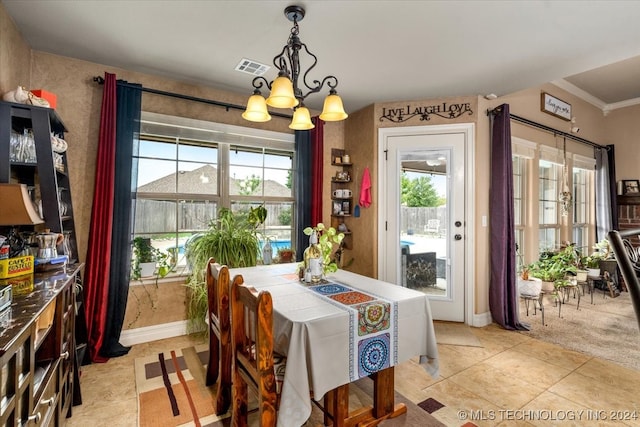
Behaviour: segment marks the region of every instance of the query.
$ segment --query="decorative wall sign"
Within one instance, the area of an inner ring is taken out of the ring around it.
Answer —
[[[415,107],[408,105],[402,108],[382,108],[382,115],[379,120],[382,121],[385,119],[395,123],[400,123],[418,116],[420,121],[429,121],[432,114],[447,119],[456,119],[464,114],[473,115],[470,103],[450,104],[444,102],[441,104],[426,106],[419,106]]]
[[[541,94],[541,111],[545,112],[552,115],[567,121],[570,121],[572,116],[571,108],[571,104],[561,100],[547,93],[543,92]]]

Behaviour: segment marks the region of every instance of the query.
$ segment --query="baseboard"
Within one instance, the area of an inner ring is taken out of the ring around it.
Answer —
[[[187,327],[188,323],[187,319],[182,321],[179,321],[125,330],[121,331],[120,342],[123,346],[131,346],[137,344],[185,335],[187,335]]]
[[[476,327],[483,327],[493,323],[492,317],[490,312],[484,312],[486,313],[474,314],[474,315],[472,319],[472,323],[471,326]]]

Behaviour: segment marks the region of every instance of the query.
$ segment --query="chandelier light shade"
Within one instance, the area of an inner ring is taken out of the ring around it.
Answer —
[[[346,119],[348,116],[343,107],[342,99],[332,90],[329,95],[325,98],[323,110],[319,117],[325,121],[338,121]]]
[[[247,103],[247,108],[242,114],[243,118],[249,121],[256,122],[264,122],[269,121],[271,117],[267,109],[267,105],[265,100],[258,91],[258,93],[254,93],[249,99]]]
[[[271,118],[267,110],[267,105],[274,108],[294,109],[293,118],[289,128],[299,130],[307,130],[315,127],[311,122],[309,110],[303,105],[303,101],[311,94],[320,92],[326,84],[329,89],[320,118],[325,121],[338,121],[346,119],[348,115],[344,110],[343,103],[336,90],[338,83],[337,77],[330,75],[320,80],[313,79],[313,84],[308,83],[307,76],[317,63],[317,58],[300,39],[298,22],[304,18],[305,10],[299,6],[287,6],[284,11],[285,15],[293,24],[290,35],[280,54],[274,57],[273,64],[279,71],[278,76],[275,80],[270,82],[261,76],[254,78],[252,84],[255,90],[253,94],[249,99],[246,110],[241,116],[246,120],[256,122],[265,122]],[[301,70],[300,57],[301,52],[312,58],[304,62],[311,64],[306,71]],[[271,92],[266,100],[260,90],[264,87],[268,88]]]
[[[311,121],[310,113],[308,109],[302,104],[301,106],[295,109],[291,123],[288,127],[295,130],[309,130],[315,127]]]
[[[280,75],[272,84],[270,96],[266,100],[267,105],[277,108],[292,108],[298,105],[299,103],[295,96],[292,82],[286,75]]]

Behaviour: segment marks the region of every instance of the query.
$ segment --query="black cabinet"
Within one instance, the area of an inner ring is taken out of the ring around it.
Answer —
[[[52,135],[62,138],[67,130],[54,109],[6,102],[0,102],[0,183],[25,183],[32,191],[32,197],[45,222],[43,227],[57,233],[63,233],[67,238],[70,262],[78,261],[77,241],[76,237],[66,152],[56,152],[52,146]]]

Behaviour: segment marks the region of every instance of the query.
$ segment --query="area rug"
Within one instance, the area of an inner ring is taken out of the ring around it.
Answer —
[[[478,338],[473,333],[470,327],[463,323],[435,321],[434,326],[437,344],[478,347],[483,347]]]
[[[214,388],[205,386],[205,366],[208,355],[208,345],[161,352],[156,355],[135,359],[136,386],[138,398],[138,426],[143,427],[211,426],[218,426],[229,425],[228,415],[221,417],[216,416],[214,408],[215,395]]]
[[[208,359],[208,345],[199,346],[162,352],[155,355],[135,359],[136,386],[138,397],[138,426],[143,427],[180,427],[184,426],[227,427],[231,425],[229,413],[217,417],[214,410],[215,392],[214,387],[205,387],[205,365]],[[389,427],[412,427],[416,426],[437,427],[445,426],[428,412],[396,391],[395,396],[396,403],[404,403],[407,407],[407,413],[390,420],[386,420],[380,424]],[[373,393],[373,381],[368,378],[364,378],[350,385],[350,407],[355,408],[370,404]],[[323,413],[313,404],[312,414],[303,427],[322,427]],[[255,412],[249,416],[250,425],[256,425],[257,419]],[[250,402],[250,407],[256,406]]]
[[[579,310],[577,306],[577,298],[571,296],[559,311],[552,300],[544,299],[545,325],[543,325],[539,310],[535,316],[531,307],[527,318],[524,302],[520,306],[520,320],[529,324],[532,330],[520,332],[526,335],[598,358],[604,359],[631,369],[640,370],[640,332],[628,292],[623,292],[614,299],[596,288],[592,305],[589,293],[581,297]]]

